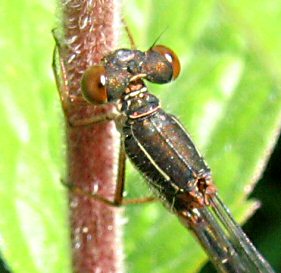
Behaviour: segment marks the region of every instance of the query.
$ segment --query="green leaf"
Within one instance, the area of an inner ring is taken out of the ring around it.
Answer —
[[[157,42],[168,46],[177,52],[182,63],[182,74],[176,81],[166,86],[149,85],[150,91],[157,94],[161,98],[162,106],[167,112],[175,114],[182,122],[205,157],[212,170],[214,178],[220,194],[232,211],[237,219],[244,221],[246,217],[253,213],[256,204],[254,200],[246,201],[247,196],[262,173],[280,127],[281,116],[280,69],[278,54],[280,55],[281,39],[277,32],[281,9],[281,3],[260,1],[258,5],[253,1],[198,1],[186,0],[177,2],[166,0],[162,1],[135,1],[140,8],[132,8],[130,3],[126,13],[136,41],[144,49],[148,48],[161,33],[165,30]],[[188,231],[181,227],[176,218],[159,205],[155,204],[127,209],[129,222],[125,232],[128,260],[128,272],[198,272],[206,259],[206,256]],[[130,191],[134,192],[134,188],[139,186],[137,182],[144,180],[130,169],[129,179]],[[138,10],[138,17],[131,11]],[[140,9],[146,11],[141,14]]]
[[[246,201],[247,195],[261,173],[280,126],[281,115],[280,68],[281,37],[279,31],[281,4],[275,1],[196,0],[161,1],[137,0],[124,2],[125,14],[139,48],[144,50],[150,47],[160,34],[164,31],[158,42],[167,45],[178,54],[182,64],[182,73],[175,82],[162,86],[150,85],[150,90],[160,97],[164,109],[180,118],[211,167],[220,194],[239,220],[245,220],[255,205],[255,200]],[[51,30],[54,25],[54,6],[52,1],[40,1],[14,0],[3,2],[1,7],[0,52],[1,65],[0,84],[2,95],[0,102],[1,131],[0,140],[0,250],[12,272],[57,272],[64,273],[71,272],[70,267],[66,197],[59,181],[63,174],[62,115],[51,71],[51,61],[53,45]],[[207,258],[195,240],[161,204],[127,207],[129,221],[125,229],[127,272],[189,272],[198,272]],[[128,166],[129,195],[145,191],[147,187],[140,176]]]
[[[1,145],[0,166],[0,251],[9,267],[14,272],[41,272],[70,272],[70,266],[67,219],[67,204],[64,190],[60,184],[60,177],[63,171],[62,140],[62,131],[61,110],[52,75],[51,66],[52,52],[54,44],[51,34],[51,30],[54,24],[54,6],[52,1],[4,1],[1,5],[1,14],[0,18],[1,30],[0,52],[1,66],[0,80],[1,96],[0,104],[1,130],[0,141]]]

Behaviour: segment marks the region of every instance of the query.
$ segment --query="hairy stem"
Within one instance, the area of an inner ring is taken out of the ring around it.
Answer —
[[[105,54],[115,49],[118,37],[118,30],[120,23],[119,5],[117,0],[62,0],[63,28],[62,48],[61,53],[66,72],[67,85],[71,98],[81,97],[80,84],[81,76],[87,67],[98,63]],[[120,209],[112,208],[81,194],[70,192],[69,196],[73,265],[73,271],[79,273],[103,272],[108,273],[122,272],[122,255]],[[88,192],[94,191],[111,200],[115,189],[115,182],[117,170],[117,164],[119,136],[116,130],[114,122],[104,122],[84,127],[74,127],[66,126],[68,172],[66,181]],[[68,105],[67,109],[68,115],[67,120],[70,116],[81,119],[107,111],[89,104],[76,102]]]

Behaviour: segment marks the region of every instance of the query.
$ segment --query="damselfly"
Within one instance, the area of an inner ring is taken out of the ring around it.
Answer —
[[[69,121],[72,126],[82,126],[106,120],[114,120],[122,135],[120,154],[120,164],[116,194],[113,202],[98,195],[91,195],[96,199],[111,205],[120,205],[124,203],[122,199],[124,181],[123,176],[125,153],[136,167],[144,176],[158,198],[162,200],[166,207],[176,215],[185,226],[191,230],[198,240],[219,272],[259,273],[274,272],[272,268],[256,249],[234,219],[219,197],[209,168],[180,122],[173,116],[161,109],[158,99],[148,91],[144,80],[160,84],[166,83],[177,78],[180,71],[180,63],[173,51],[162,45],[153,45],[148,51],[144,52],[133,49],[119,49],[103,58],[101,65],[91,67],[84,73],[81,86],[84,97],[88,102],[95,104],[112,104],[115,110],[108,114],[96,116],[86,120]],[[152,201],[150,198],[141,201]]]

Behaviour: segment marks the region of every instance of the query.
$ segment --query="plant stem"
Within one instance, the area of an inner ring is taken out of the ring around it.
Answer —
[[[99,63],[104,55],[116,48],[120,23],[119,5],[117,0],[62,0],[63,24],[64,37],[62,43],[62,49],[61,56],[64,63],[67,77],[67,84],[70,96],[75,97],[81,96],[80,84],[81,76],[87,67]],[[107,272],[116,273],[123,272],[122,264],[121,219],[120,209],[112,208],[81,194],[70,192],[69,199],[73,263],[73,271],[77,273]],[[66,126],[67,151],[67,159],[68,167],[67,182],[72,184],[88,192],[95,192],[109,199],[113,197],[116,179],[119,135],[113,122],[103,122],[84,127],[74,127]],[[82,102],[69,104],[66,120],[71,116],[82,119],[89,116],[96,115],[105,110],[95,106]]]

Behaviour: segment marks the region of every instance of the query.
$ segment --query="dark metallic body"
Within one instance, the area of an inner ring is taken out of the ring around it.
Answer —
[[[121,125],[124,144],[127,155],[136,167],[144,176],[159,198],[163,200],[165,205],[176,214],[183,224],[191,230],[209,255],[214,264],[220,272],[237,273],[274,273],[271,268],[251,243],[242,230],[235,222],[227,209],[219,199],[212,181],[210,170],[183,127],[175,117],[166,113],[161,109],[157,98],[147,92],[145,85],[141,80],[127,88],[137,89],[129,91],[120,102],[120,108],[126,118]]]
[[[126,153],[131,160],[150,183],[159,197],[165,200],[167,205],[172,209],[178,211],[189,209],[203,205],[204,199],[198,188],[198,180],[203,179],[210,179],[210,171],[203,159],[199,154],[191,140],[176,118],[166,113],[160,108],[157,107],[154,112],[139,118],[128,119],[123,129],[124,140]]]
[[[116,119],[117,126],[121,132],[127,156],[144,176],[159,198],[163,200],[166,206],[176,214],[182,223],[192,231],[201,244],[216,267],[218,271],[232,273],[273,273],[274,271],[255,248],[239,226],[237,225],[229,211],[220,200],[212,180],[210,170],[179,121],[173,116],[166,113],[161,109],[157,98],[148,92],[143,79],[158,83],[165,83],[170,81],[174,73],[170,63],[151,49],[146,52],[135,50],[120,49],[105,57],[103,61],[106,69],[106,87],[108,94],[108,102],[114,102],[122,118]]]
[[[179,211],[208,205],[208,199],[215,194],[215,188],[211,179],[210,171],[203,159],[199,154],[191,140],[176,118],[167,114],[160,108],[159,101],[155,96],[147,92],[146,86],[142,79],[145,78],[151,82],[164,83],[171,81],[173,73],[172,65],[162,56],[157,53],[150,50],[144,53],[138,50],[119,49],[111,54],[106,56],[103,61],[106,68],[106,88],[108,92],[109,101],[117,101],[117,108],[122,113],[124,118],[118,126],[123,133],[126,153],[135,165],[147,179],[155,190],[158,196],[165,200],[167,205],[172,209]]]

